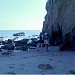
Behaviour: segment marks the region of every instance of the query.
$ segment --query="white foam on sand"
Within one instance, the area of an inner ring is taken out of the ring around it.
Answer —
[[[67,51],[59,52],[59,47],[50,46],[49,48],[49,52],[44,51],[47,49],[44,48],[42,52],[37,52],[37,48],[34,50],[29,50],[24,52],[22,51],[16,52],[18,51],[12,52],[12,54],[8,55],[0,55],[0,74],[70,74],[70,71],[75,71],[75,52],[71,51]],[[49,69],[45,70],[38,68],[39,63],[40,64],[50,64],[53,68],[54,69]]]

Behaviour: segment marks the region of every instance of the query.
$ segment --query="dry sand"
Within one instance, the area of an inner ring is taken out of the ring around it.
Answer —
[[[59,52],[59,47],[57,46],[50,46],[49,48],[49,52],[44,51],[46,50],[44,47],[42,52],[37,52],[37,48],[32,50],[29,50],[25,52],[17,51],[19,52],[14,51],[16,52],[12,52],[12,54],[8,55],[1,55],[1,52],[0,55],[0,74],[66,74],[75,73],[75,52],[73,51],[67,51]],[[42,69],[38,68],[39,63],[40,64],[49,64],[54,68],[52,69]]]

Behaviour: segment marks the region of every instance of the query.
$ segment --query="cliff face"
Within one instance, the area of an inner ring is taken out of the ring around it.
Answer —
[[[62,30],[63,34],[64,35],[69,32],[72,32],[73,28],[74,30],[75,24],[75,0],[48,0],[46,4],[46,9],[47,13],[45,17],[45,21],[43,23],[43,27],[42,31],[49,32],[49,34],[51,34],[51,30],[58,31],[58,27],[59,25]]]

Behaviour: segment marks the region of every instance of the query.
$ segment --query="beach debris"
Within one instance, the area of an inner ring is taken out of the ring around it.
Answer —
[[[14,46],[11,44],[7,44],[3,46],[2,45],[1,49],[13,50],[14,50]]]
[[[52,69],[53,71],[53,67],[49,64],[40,64],[39,63],[38,68],[44,70]]]

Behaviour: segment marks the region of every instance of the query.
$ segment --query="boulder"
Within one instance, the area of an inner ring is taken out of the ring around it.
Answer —
[[[14,50],[14,46],[11,44],[7,44],[3,46],[2,45],[1,49],[13,50]]]
[[[19,32],[21,33],[16,33],[12,35],[14,36],[25,36],[25,33],[23,32]]]
[[[31,38],[31,42],[26,45],[29,46],[37,47],[38,39],[36,38]]]
[[[16,45],[15,50],[19,50],[26,51],[28,50],[28,46],[26,45],[22,46],[17,46]]]
[[[53,67],[49,64],[40,64],[39,63],[38,68],[44,70],[52,69],[53,71]]]
[[[13,41],[15,42],[15,46],[18,46],[27,45],[27,43],[29,39],[23,39],[18,41]]]

